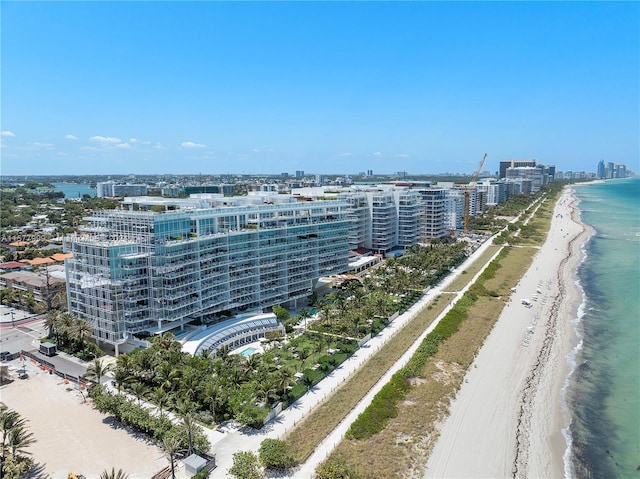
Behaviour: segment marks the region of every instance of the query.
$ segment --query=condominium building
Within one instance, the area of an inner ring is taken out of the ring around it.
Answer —
[[[507,178],[507,169],[512,168],[529,167],[534,168],[538,165],[535,159],[509,159],[507,160],[500,161],[499,168],[499,179]]]
[[[521,179],[527,179],[532,181],[532,191],[539,191],[540,187],[548,183],[548,179],[545,173],[543,164],[535,167],[519,167],[507,168],[506,173],[507,180]]]
[[[486,179],[475,186],[479,191],[484,192],[486,196],[486,205],[497,205],[505,202],[508,196],[508,184],[504,181],[498,181]]]
[[[108,181],[106,182],[98,182],[96,185],[96,193],[97,197],[126,197],[131,196],[146,195],[148,191],[148,186],[145,184],[120,184],[113,181]]]
[[[396,248],[407,248],[419,242],[420,197],[416,191],[405,188],[395,188],[379,186],[372,190],[340,193],[339,198],[349,204],[349,245],[352,250],[362,247],[372,250],[377,253],[384,254]]]
[[[216,195],[199,195],[188,200],[171,200],[159,198],[134,198],[127,203],[131,210],[114,210],[97,212],[89,219],[90,225],[79,234],[65,238],[65,249],[74,255],[66,262],[69,311],[94,324],[94,337],[116,348],[135,333],[157,333],[175,328],[195,319],[208,320],[225,311],[241,311],[291,303],[310,294],[317,278],[346,271],[348,260],[348,232],[347,203],[342,201],[300,201],[289,195],[251,196],[231,199]]]
[[[420,198],[419,236],[422,238],[442,238],[449,235],[445,224],[446,198],[447,188],[431,187],[417,190]]]
[[[454,188],[452,187],[446,190],[444,223],[446,228],[450,230],[463,230],[464,212],[464,206],[465,202],[464,197],[464,188]]]

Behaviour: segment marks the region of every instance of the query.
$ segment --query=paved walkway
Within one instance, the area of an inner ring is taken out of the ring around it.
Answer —
[[[212,445],[212,451],[216,456],[217,466],[213,477],[225,478],[229,469],[233,463],[233,453],[240,451],[252,451],[257,453],[261,442],[266,438],[281,438],[323,400],[329,396],[385,343],[410,320],[420,312],[454,280],[493,244],[490,239],[482,245],[462,264],[440,284],[433,288],[419,301],[397,318],[386,328],[307,393],[260,430],[231,429],[222,434],[216,431],[208,431]],[[466,290],[466,287],[447,307],[432,325],[385,375],[358,405],[316,450],[309,460],[295,471],[292,477],[299,478],[311,478],[315,469],[336,446],[353,420],[366,408],[375,394],[386,384],[393,373],[404,366],[424,337],[450,309]]]

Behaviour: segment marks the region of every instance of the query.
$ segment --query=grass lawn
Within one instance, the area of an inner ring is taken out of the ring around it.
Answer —
[[[499,246],[490,246],[477,260],[472,263],[470,267],[466,268],[463,273],[458,276],[447,288],[448,291],[455,292],[462,290],[489,260],[496,252],[499,248]]]

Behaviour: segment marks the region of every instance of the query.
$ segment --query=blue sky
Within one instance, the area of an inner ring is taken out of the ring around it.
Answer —
[[[350,174],[372,169],[377,173],[472,173],[485,152],[489,154],[485,168],[495,172],[501,158],[533,158],[562,170],[595,171],[599,159],[625,164],[640,171],[640,4],[636,2],[205,2],[1,2],[1,174],[192,174],[296,172]]]

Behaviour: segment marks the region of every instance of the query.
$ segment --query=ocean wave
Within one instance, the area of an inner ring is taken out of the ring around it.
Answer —
[[[574,281],[576,288],[580,293],[581,301],[577,309],[575,318],[570,321],[576,338],[576,344],[566,356],[567,374],[564,380],[561,390],[561,407],[563,416],[568,418],[568,425],[560,430],[566,444],[565,451],[563,455],[563,470],[565,479],[571,479],[574,474],[574,468],[572,460],[573,444],[573,438],[571,427],[573,420],[573,411],[570,406],[574,375],[580,364],[581,353],[583,349],[583,341],[584,335],[582,329],[582,322],[588,310],[593,312],[594,308],[588,306],[588,298],[580,280],[579,272],[588,257],[587,250],[587,244],[595,234],[590,234],[581,246],[581,258],[574,274]]]

